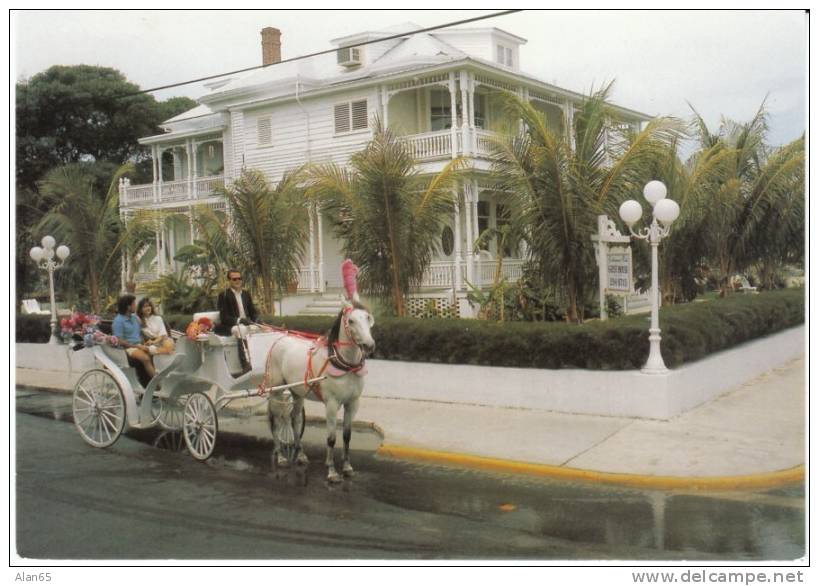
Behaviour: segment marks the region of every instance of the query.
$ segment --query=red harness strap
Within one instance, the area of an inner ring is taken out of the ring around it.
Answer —
[[[322,376],[327,368],[329,363],[329,358],[326,359],[318,374],[314,374],[312,361],[314,352],[321,346],[326,345],[327,342],[325,338],[320,338],[308,349],[307,364],[304,379],[304,386],[311,391],[323,402],[325,402],[321,393],[320,382],[318,382],[308,385],[307,381],[313,378],[317,378]]]

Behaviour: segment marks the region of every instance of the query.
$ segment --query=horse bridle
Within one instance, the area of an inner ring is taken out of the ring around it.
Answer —
[[[349,314],[355,309],[351,305],[342,309],[342,315],[341,324],[347,337],[352,342],[342,342],[338,340],[328,348],[328,359],[338,368],[349,371],[356,370],[362,368],[366,359],[366,353],[362,348],[349,326]],[[350,364],[345,361],[337,350],[338,346],[353,345],[357,347],[361,353],[361,361],[357,364]]]

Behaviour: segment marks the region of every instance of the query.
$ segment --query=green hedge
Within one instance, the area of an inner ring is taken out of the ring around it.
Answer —
[[[50,315],[30,315],[18,313],[16,317],[16,325],[15,338],[16,342],[45,343],[49,341],[50,335]]]
[[[641,367],[648,355],[648,330],[650,315],[645,314],[580,325],[550,322],[492,322],[465,320],[394,318],[379,319],[372,331],[378,347],[373,358],[440,363],[547,368],[630,369]],[[752,295],[735,295],[728,298],[671,306],[662,309],[660,315],[663,357],[669,367],[675,367],[750,340],[768,335],[803,323],[805,306],[804,289],[788,289]],[[322,332],[328,330],[334,319],[329,317],[287,316],[262,319],[268,323],[303,331]],[[166,315],[166,320],[174,328],[184,330],[192,316]],[[48,323],[46,319],[44,341],[48,338]]]

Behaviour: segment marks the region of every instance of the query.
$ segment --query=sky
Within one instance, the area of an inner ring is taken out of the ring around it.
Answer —
[[[584,93],[614,79],[613,102],[652,115],[670,115],[690,119],[692,104],[714,131],[723,116],[741,122],[751,119],[764,100],[769,114],[769,144],[780,145],[795,139],[805,131],[807,83],[807,17],[805,11],[626,11],[527,11],[474,23],[466,27],[497,27],[529,40],[521,50],[521,69],[557,86]],[[114,67],[143,89],[261,64],[260,29],[268,25],[281,29],[283,59],[331,48],[331,38],[409,21],[426,27],[493,12],[489,10],[343,11],[90,11],[14,11],[11,24],[12,75],[14,79],[28,78],[56,64],[90,64]],[[154,93],[159,100],[176,94],[196,98],[206,93],[201,83]]]

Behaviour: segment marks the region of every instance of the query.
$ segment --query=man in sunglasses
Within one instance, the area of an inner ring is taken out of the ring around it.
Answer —
[[[232,269],[227,272],[229,287],[218,295],[218,307],[220,315],[220,323],[215,329],[216,333],[222,335],[233,335],[241,340],[253,328],[252,324],[257,321],[258,313],[248,292],[243,290],[243,282],[241,272],[237,270]],[[239,348],[240,360],[245,371],[249,370],[249,365],[244,349],[244,344],[240,343]]]

